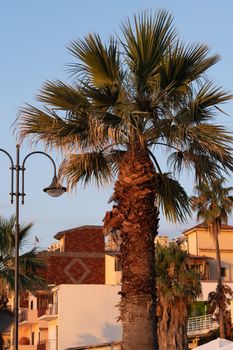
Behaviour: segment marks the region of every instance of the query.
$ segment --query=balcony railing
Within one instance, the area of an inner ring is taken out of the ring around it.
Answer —
[[[205,315],[203,316],[193,317],[188,319],[188,324],[187,329],[188,335],[193,335],[206,333],[211,330],[215,329],[219,327],[218,322],[213,319],[212,316],[213,315]]]
[[[52,304],[48,304],[48,306],[44,313],[41,313],[39,317],[40,320],[48,320],[46,321],[53,319],[57,317],[58,313],[58,304],[56,303]]]
[[[38,308],[37,312],[38,310],[38,317],[42,316],[42,315],[46,314],[46,312],[47,308],[45,307],[42,307]]]
[[[47,311],[46,309],[46,314],[51,315],[57,315],[58,313],[58,304],[56,303],[52,303],[54,304],[49,304],[48,307]]]

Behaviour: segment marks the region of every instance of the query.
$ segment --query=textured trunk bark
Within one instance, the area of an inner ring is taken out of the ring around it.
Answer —
[[[139,148],[130,149],[125,156],[121,163],[118,180],[115,185],[113,199],[117,203],[113,207],[112,211],[106,214],[105,221],[105,227],[106,231],[114,230],[119,230],[121,238],[121,243],[122,285],[120,309],[120,316],[123,328],[122,350],[154,350],[158,349],[157,344],[156,326],[155,283],[154,239],[158,229],[158,210],[155,206],[156,192],[156,186],[153,166],[147,152]]]
[[[225,333],[224,316],[222,307],[221,302],[222,296],[221,298],[222,289],[223,291],[222,284],[221,265],[221,259],[220,252],[218,236],[219,232],[218,226],[219,227],[218,223],[216,223],[213,228],[213,231],[215,243],[216,254],[217,270],[218,286],[217,291],[218,289],[218,294],[217,299],[218,297],[219,318],[219,328],[220,338],[225,339]]]
[[[187,322],[188,318],[187,313],[187,306],[183,300],[175,300],[173,305],[167,305],[167,303],[163,296],[159,296],[159,308],[158,306],[159,313],[157,321],[158,321],[158,336],[159,350],[183,350],[188,348],[187,329]],[[174,307],[174,303],[176,306]]]

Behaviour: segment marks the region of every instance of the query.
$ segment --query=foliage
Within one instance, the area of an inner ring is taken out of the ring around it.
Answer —
[[[189,268],[187,261],[188,256],[187,252],[183,251],[175,244],[170,244],[169,247],[164,247],[158,244],[156,246],[156,260],[157,288],[157,293],[158,303],[157,307],[158,323],[158,328],[159,350],[167,349],[171,350],[184,349],[187,344],[187,328],[188,309],[192,303],[201,292],[201,288],[199,276],[196,272]]]
[[[232,136],[223,126],[214,122],[215,117],[221,111],[220,106],[231,98],[230,94],[208,80],[207,71],[219,61],[219,56],[211,53],[207,45],[201,43],[185,45],[180,39],[174,26],[172,17],[166,10],[160,10],[153,15],[146,11],[134,17],[133,21],[126,20],[121,27],[121,36],[110,36],[105,44],[98,34],[90,33],[82,39],[73,41],[68,48],[75,61],[68,66],[74,78],[71,84],[60,81],[46,81],[38,96],[39,106],[26,105],[21,109],[17,125],[19,127],[21,140],[28,138],[33,142],[43,141],[46,148],[57,149],[65,154],[65,159],[60,169],[60,176],[66,179],[71,189],[79,183],[86,184],[94,182],[99,186],[117,179],[111,200],[115,202],[112,210],[105,218],[105,229],[106,233],[116,230],[120,231],[121,240],[122,274],[122,285],[121,318],[123,326],[123,345],[125,349],[132,349],[134,341],[138,349],[152,349],[155,301],[153,290],[155,277],[153,243],[158,227],[159,207],[167,218],[176,222],[184,221],[191,213],[189,197],[175,177],[183,171],[189,171],[193,174],[197,183],[233,170],[232,147],[231,149]],[[169,167],[168,171],[163,169],[166,159]],[[141,337],[139,333],[142,329],[148,336]],[[173,292],[180,287],[175,284]],[[145,339],[149,339],[147,344],[141,342]]]
[[[202,316],[206,314],[207,306],[205,301],[193,301],[190,306],[189,309],[189,317],[191,317]]]
[[[72,42],[68,48],[75,60],[69,67],[75,78],[72,85],[59,81],[46,81],[38,96],[38,100],[44,104],[43,109],[28,105],[21,109],[18,124],[21,138],[30,137],[33,143],[42,139],[47,147],[56,148],[66,153],[66,158],[60,170],[61,175],[65,177],[71,189],[79,182],[86,184],[94,180],[99,185],[113,180],[119,168],[122,157],[130,145],[137,143],[142,147],[147,149],[154,163],[158,178],[158,199],[165,214],[169,219],[182,221],[190,214],[188,198],[180,184],[173,179],[173,173],[162,172],[159,156],[162,150],[163,156],[168,159],[171,169],[179,173],[184,169],[193,170],[197,181],[209,178],[224,171],[233,170],[230,144],[233,136],[220,125],[214,124],[213,119],[219,111],[219,105],[229,100],[231,96],[208,80],[205,72],[220,60],[218,55],[212,54],[209,48],[203,44],[185,45],[181,42],[173,25],[173,20],[170,14],[162,9],[153,16],[146,12],[134,17],[133,25],[128,19],[122,26],[122,40],[111,37],[105,45],[98,34],[89,34],[83,39]]]
[[[209,229],[215,244],[217,267],[217,276],[218,282],[216,291],[217,295],[216,301],[218,305],[218,314],[220,329],[220,337],[225,339],[225,329],[224,325],[226,322],[226,317],[229,318],[224,311],[223,305],[222,305],[224,297],[225,289],[226,287],[222,284],[221,267],[221,260],[219,243],[218,236],[221,230],[222,222],[226,224],[228,220],[228,216],[231,212],[233,207],[233,197],[230,193],[233,191],[233,187],[225,187],[225,180],[222,176],[221,178],[215,178],[208,182],[204,182],[199,184],[196,189],[198,196],[192,197],[192,201],[193,207],[197,212],[197,218],[203,220],[205,224]]]
[[[233,195],[229,194],[233,191],[233,187],[225,187],[226,180],[223,178],[216,178],[218,179],[213,179],[208,183],[203,182],[196,187],[197,197],[193,196],[192,199],[193,208],[197,211],[197,220],[203,220],[207,226],[211,226],[215,222],[220,227],[222,223],[227,224],[228,219],[228,215],[231,213],[233,205]]]
[[[231,315],[230,309],[231,301],[233,296],[233,292],[231,288],[228,285],[224,284],[220,284],[218,283],[215,291],[210,292],[208,296],[208,310],[219,323],[219,309],[221,308],[223,315],[224,323],[226,334],[228,337],[230,335]]]
[[[0,216],[0,287],[0,292],[3,296],[6,292],[12,292],[14,289],[14,269],[15,263],[14,259],[15,243],[15,235],[14,231],[15,223],[15,216],[11,216],[8,220]],[[37,288],[44,288],[46,285],[46,281],[41,277],[37,273],[38,269],[44,268],[44,263],[38,256],[36,248],[33,248],[28,251],[24,253],[19,256],[19,288],[22,290],[28,290],[33,291]],[[27,240],[32,228],[32,223],[27,224],[20,225],[19,236],[19,246],[21,249]]]

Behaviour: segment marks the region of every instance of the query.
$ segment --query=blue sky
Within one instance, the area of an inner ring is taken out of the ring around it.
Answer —
[[[66,48],[72,40],[79,38],[90,32],[97,32],[104,38],[113,33],[119,33],[122,21],[136,13],[146,9],[153,11],[159,8],[165,8],[173,14],[175,24],[181,37],[186,43],[193,42],[203,42],[209,45],[213,50],[221,55],[222,59],[209,73],[209,77],[227,90],[233,91],[233,47],[232,43],[233,29],[232,15],[233,11],[233,3],[228,0],[217,1],[205,0],[165,0],[161,1],[137,0],[119,1],[93,0],[43,0],[37,1],[25,0],[17,1],[9,0],[2,3],[0,15],[1,71],[0,147],[8,150],[14,158],[16,137],[13,133],[12,125],[21,106],[26,102],[35,104],[35,96],[45,80],[62,79],[68,80],[65,65],[73,60]],[[111,187],[99,190],[93,187],[82,189],[78,188],[76,192],[67,194],[57,199],[48,197],[40,190],[51,182],[52,168],[48,160],[40,156],[35,156],[28,159],[27,164],[25,188],[26,193],[25,204],[21,209],[21,220],[26,221],[33,221],[35,225],[32,237],[36,235],[41,239],[40,246],[45,247],[53,241],[53,237],[56,232],[65,229],[86,224],[100,224],[108,208],[107,201],[112,191]],[[14,213],[14,207],[9,204],[9,195],[10,187],[8,161],[4,155],[0,153],[0,214],[7,216]],[[177,236],[180,231],[196,221],[190,221],[182,226],[167,223],[162,217],[160,227],[160,234],[168,234],[172,237]],[[226,124],[228,128],[232,130],[233,101],[223,107],[230,117],[221,116],[220,120]],[[28,143],[24,143],[21,152],[21,159],[32,150],[43,150],[43,145],[39,144],[32,149]],[[192,188],[191,179],[185,178],[184,183],[189,193]],[[53,154],[55,161],[60,163],[60,156]]]

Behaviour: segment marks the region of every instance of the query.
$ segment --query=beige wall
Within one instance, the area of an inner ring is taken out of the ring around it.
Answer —
[[[209,261],[209,276],[211,280],[217,280],[216,267],[216,255],[215,244],[213,239],[210,233],[207,229],[197,227],[193,229],[186,233],[188,244],[188,249],[189,253],[194,255],[205,256],[211,258]],[[223,229],[219,235],[219,242],[221,258],[222,267],[225,267],[225,271],[226,275],[222,278],[224,282],[233,282],[233,231]]]
[[[51,350],[57,350],[57,332],[56,328],[58,324],[58,320],[56,318],[55,320],[49,321],[48,326],[48,349]]]
[[[58,301],[59,305],[58,314],[58,350],[63,350],[72,347],[86,345],[92,345],[121,340],[121,324],[117,320],[119,313],[117,306],[120,300],[118,293],[120,290],[120,286],[100,285],[60,285],[58,288]],[[54,324],[51,330],[49,325],[49,338],[54,335]]]
[[[105,254],[105,284],[109,285],[113,285],[120,284],[121,282],[121,271],[115,271],[115,257],[107,254]]]
[[[188,238],[188,249],[189,253],[194,255],[198,255],[198,245],[196,232],[194,232],[196,231],[192,232],[188,235],[187,240]]]

